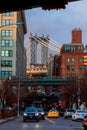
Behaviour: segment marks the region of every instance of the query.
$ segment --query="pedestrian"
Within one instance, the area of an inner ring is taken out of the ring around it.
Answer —
[[[82,110],[86,110],[86,103],[84,101],[80,106],[81,111]]]
[[[78,109],[76,107],[76,102],[74,102],[72,108],[74,110]]]

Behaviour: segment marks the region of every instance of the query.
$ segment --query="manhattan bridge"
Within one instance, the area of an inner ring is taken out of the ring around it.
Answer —
[[[52,51],[56,52],[57,55],[58,53],[59,55],[60,51],[62,44],[55,41],[48,36],[47,34],[46,38],[43,33],[41,37],[39,35],[38,37],[36,33],[35,36],[31,36],[33,35],[31,33],[29,39],[30,41],[30,50],[29,48],[30,52],[29,50],[30,54],[30,64],[37,64],[37,55],[39,50],[38,49],[38,45],[41,45],[41,64],[46,64],[48,60],[49,56],[49,49],[54,50]]]
[[[50,35],[44,36],[44,34],[41,35],[43,36],[37,36],[37,34],[34,35],[30,34],[29,39],[29,43],[26,45],[30,45],[26,47],[27,49],[27,73],[32,73],[32,75],[34,71],[37,75],[38,72],[40,75],[40,72],[44,74],[46,74],[48,70],[49,63],[53,60],[53,54],[49,52],[51,51],[56,53],[54,54],[58,54],[59,56],[60,52],[60,51],[62,44],[55,41],[50,37],[48,36]],[[31,77],[30,74],[29,77]],[[39,59],[39,63],[38,61]]]

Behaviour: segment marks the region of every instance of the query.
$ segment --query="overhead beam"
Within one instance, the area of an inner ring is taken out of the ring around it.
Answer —
[[[41,7],[44,11],[45,10],[57,9],[64,8],[62,9],[67,8],[64,6],[67,6],[65,5],[69,3],[67,2],[81,1],[79,0],[27,0],[29,1],[25,0],[20,1],[16,0],[1,0],[0,5],[0,13],[5,12],[13,11],[24,10],[35,8]]]

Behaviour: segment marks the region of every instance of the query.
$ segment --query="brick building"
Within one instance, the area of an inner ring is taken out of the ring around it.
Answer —
[[[61,47],[60,55],[55,55],[54,60],[53,75],[54,76],[58,76],[71,77],[69,76],[74,77],[78,76],[77,77],[79,76],[77,75],[81,76],[83,75],[86,70],[87,72],[87,65],[84,65],[84,56],[86,56],[87,54],[87,47],[84,47],[84,45],[82,41],[82,30],[80,29],[73,29],[72,32],[72,37],[71,44],[63,44],[62,49]]]
[[[55,55],[54,58],[53,75],[54,76],[60,76],[65,77],[70,79],[70,84],[69,84],[65,86],[61,86],[53,87],[53,90],[51,91],[59,90],[63,92],[64,93],[62,99],[61,99],[63,102],[64,103],[66,102],[67,105],[65,106],[70,107],[73,102],[77,102],[78,105],[78,95],[79,93],[80,103],[83,101],[85,101],[87,100],[86,91],[87,90],[86,86],[87,82],[87,77],[85,80],[84,75],[86,75],[87,73],[87,46],[84,46],[83,42],[82,41],[82,30],[80,29],[73,29],[72,32],[71,44],[63,44],[63,46],[61,48],[60,53],[59,55]],[[79,92],[78,90],[79,87]],[[84,96],[83,94],[84,92]]]

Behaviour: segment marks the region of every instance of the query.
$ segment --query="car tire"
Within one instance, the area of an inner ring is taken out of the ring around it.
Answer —
[[[43,117],[42,120],[45,120],[45,117]]]
[[[41,120],[38,119],[35,121],[39,122]]]
[[[73,117],[72,120],[73,121],[74,121]]]
[[[67,117],[64,117],[64,119],[67,119]]]
[[[85,129],[83,130],[87,130],[87,127],[86,126],[82,127]]]
[[[23,122],[25,122],[25,119],[23,119]]]

